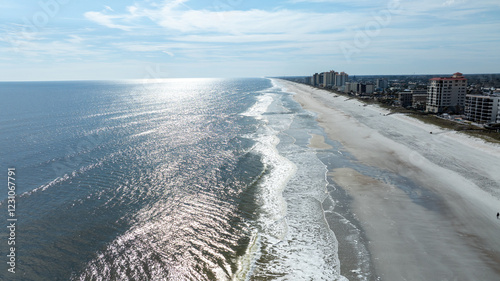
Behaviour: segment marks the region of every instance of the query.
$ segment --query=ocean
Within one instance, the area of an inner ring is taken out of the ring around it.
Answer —
[[[351,165],[352,157],[342,152],[340,144],[325,139],[330,148],[320,149],[310,146],[312,135],[325,136],[313,113],[303,110],[285,90],[271,80],[263,79],[171,79],[147,81],[0,82],[0,137],[1,181],[7,183],[8,169],[15,169],[15,273],[9,272],[9,231],[4,226],[0,234],[0,248],[4,260],[0,269],[0,280],[347,280],[369,280],[374,276],[362,232],[349,212],[347,195],[327,179],[328,168]],[[0,191],[0,212],[6,227],[9,219],[8,187],[6,183]]]

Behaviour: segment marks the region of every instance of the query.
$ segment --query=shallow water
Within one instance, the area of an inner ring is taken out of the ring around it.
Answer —
[[[318,151],[308,146],[312,134],[324,135],[312,113],[302,110],[289,94],[267,79],[176,79],[147,84],[136,81],[0,83],[0,96],[10,102],[1,104],[0,121],[3,132],[0,139],[3,169],[16,167],[18,184],[17,274],[8,276],[4,263],[0,275],[15,280],[112,280],[133,279],[204,280],[343,280],[341,261],[346,261],[347,276],[363,280],[371,276],[368,255],[361,242],[355,251],[344,251],[346,256],[338,257],[339,242],[333,221],[346,221],[350,241],[360,241],[361,234],[349,217],[344,217],[335,209],[341,198],[334,198],[326,176],[329,160],[341,165],[352,160],[336,153],[340,144],[330,143],[335,149]],[[0,193],[1,207],[5,210],[7,193]],[[2,242],[8,233],[2,232]]]

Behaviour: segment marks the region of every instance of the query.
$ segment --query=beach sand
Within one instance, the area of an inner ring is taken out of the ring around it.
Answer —
[[[352,199],[351,209],[366,235],[369,249],[376,273],[383,280],[500,280],[500,220],[496,220],[496,214],[500,209],[500,147],[496,145],[423,123],[403,115],[387,115],[387,111],[375,106],[364,106],[358,101],[335,95],[330,92],[291,82],[278,80],[288,91],[297,94],[293,97],[306,109],[318,114],[317,120],[324,129],[329,139],[340,142],[345,150],[355,157],[360,163],[399,175],[414,184],[415,188],[407,190],[396,184],[365,175],[351,168],[337,168],[329,172],[330,179],[345,190]],[[322,147],[323,140],[313,136],[312,147]]]
[[[319,135],[315,134],[311,134],[310,147],[318,149],[332,149],[332,146],[331,146],[326,143],[325,144],[325,140],[324,136]]]

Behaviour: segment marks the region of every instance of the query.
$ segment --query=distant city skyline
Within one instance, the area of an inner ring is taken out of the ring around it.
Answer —
[[[191,0],[156,1],[97,1],[51,0],[21,1],[3,1],[0,22],[0,81],[134,79],[222,77],[305,76],[320,71],[341,70],[352,75],[441,74],[460,72],[467,74],[480,73],[499,73],[500,47],[500,2],[496,0],[471,1],[467,0],[420,1],[372,0],[286,0],[282,1],[218,0],[209,1]]]

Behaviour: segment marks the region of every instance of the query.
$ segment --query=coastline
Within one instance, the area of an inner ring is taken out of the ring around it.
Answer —
[[[330,92],[283,80],[278,80],[288,91],[295,93],[294,99],[301,104],[303,108],[318,113],[317,120],[330,139],[341,143],[346,151],[353,155],[359,162],[400,176],[412,183],[413,189],[407,190],[395,183],[368,176],[349,168],[337,168],[329,172],[330,179],[345,190],[353,199],[351,209],[361,225],[368,239],[368,246],[376,272],[382,280],[498,280],[500,272],[496,267],[500,261],[500,237],[500,223],[495,216],[500,207],[500,176],[495,173],[495,165],[500,159],[500,146],[489,143],[430,125],[406,116],[397,115],[385,116],[387,110],[374,106],[365,107],[355,100],[347,100],[342,97],[335,98]],[[431,130],[435,134],[429,136]]]

